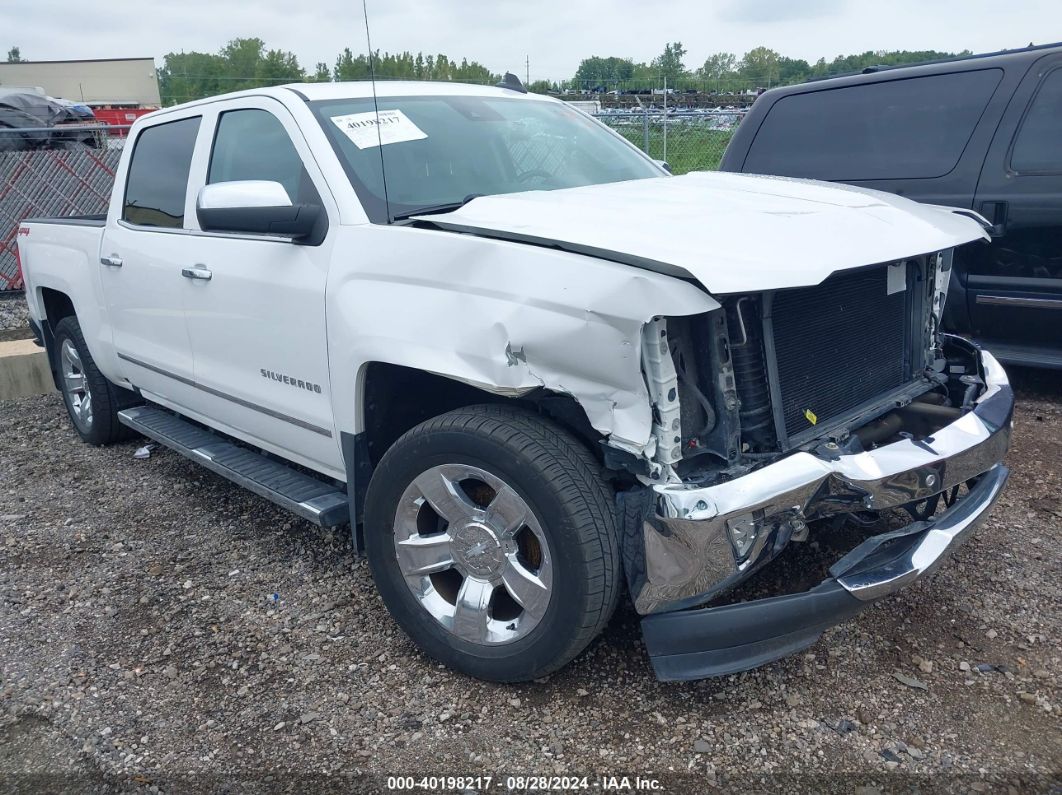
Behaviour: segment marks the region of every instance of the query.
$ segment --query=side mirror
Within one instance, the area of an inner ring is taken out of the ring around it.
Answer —
[[[667,161],[656,159],[654,159],[654,162],[665,171],[670,174],[672,173],[672,169]]]
[[[317,227],[322,208],[315,205],[293,204],[283,186],[278,182],[248,180],[216,183],[203,186],[197,197],[196,212],[201,228],[206,231],[277,235],[298,239],[310,236]]]

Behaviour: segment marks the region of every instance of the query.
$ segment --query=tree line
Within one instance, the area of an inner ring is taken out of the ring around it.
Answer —
[[[661,54],[647,63],[636,63],[633,59],[613,56],[607,57],[595,56],[582,60],[574,76],[564,87],[581,91],[662,88],[665,80],[668,88],[723,92],[745,91],[803,82],[807,80],[860,71],[870,66],[889,66],[948,58],[972,54],[968,49],[957,53],[930,50],[922,51],[871,51],[850,55],[839,55],[830,61],[822,57],[813,64],[805,60],[790,58],[766,47],[753,48],[740,57],[731,52],[720,52],[710,55],[700,67],[688,68],[685,62],[687,51],[680,41],[667,44]]]
[[[161,99],[167,105],[241,89],[306,81],[315,82],[367,80],[371,74],[368,54],[356,54],[348,48],[338,55],[333,64],[318,62],[312,70],[304,70],[293,53],[276,49],[268,49],[261,38],[239,38],[230,42],[216,54],[196,52],[167,53],[158,74]],[[459,61],[442,54],[387,53],[376,51],[372,64],[377,80],[410,79],[481,83],[494,83],[502,79],[480,63],[463,58]]]
[[[169,105],[241,89],[303,81],[321,82],[369,79],[372,70],[378,80],[403,79],[448,81],[490,84],[498,82],[502,77],[477,61],[439,54],[375,52],[371,71],[368,55],[345,48],[332,63],[320,62],[306,70],[291,51],[267,48],[262,38],[235,38],[217,53],[185,52],[166,54],[158,74],[162,104]],[[669,42],[660,55],[647,62],[636,62],[631,58],[615,56],[584,58],[572,78],[560,81],[535,80],[528,87],[532,92],[642,90],[666,87],[679,91],[726,92],[750,91],[857,71],[872,66],[896,65],[971,54],[967,49],[959,53],[936,51],[870,51],[811,62],[788,57],[766,47],[755,47],[741,56],[728,52],[713,53],[700,65],[692,68],[686,65],[687,51],[681,42]],[[18,46],[8,50],[8,62],[23,61]]]

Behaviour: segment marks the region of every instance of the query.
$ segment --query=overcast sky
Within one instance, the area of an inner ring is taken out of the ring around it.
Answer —
[[[1062,3],[1050,0],[747,0],[523,0],[368,0],[373,46],[381,50],[434,52],[477,60],[499,73],[508,70],[524,75],[524,57],[529,55],[531,79],[563,79],[572,76],[582,57],[615,55],[647,61],[662,51],[665,41],[680,40],[687,49],[686,66],[692,69],[717,50],[740,54],[760,44],[808,62],[867,50],[922,49],[988,51],[1062,39]],[[309,71],[318,60],[332,65],[340,49],[366,50],[360,0],[169,0],[109,0],[99,3],[69,0],[4,0],[0,6],[1,47],[20,46],[24,59],[39,60],[154,56],[160,65],[167,51],[216,51],[233,37],[260,36],[269,47],[293,51]]]

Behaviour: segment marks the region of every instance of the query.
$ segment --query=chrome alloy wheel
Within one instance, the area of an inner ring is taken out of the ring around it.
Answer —
[[[495,645],[511,642],[528,634],[543,618],[552,593],[552,566],[549,548],[539,521],[523,498],[500,478],[480,468],[462,464],[446,464],[432,467],[415,478],[401,495],[394,521],[394,542],[398,565],[412,594],[437,622],[457,636],[474,644]]]
[[[60,361],[63,389],[75,422],[86,432],[92,425],[93,413],[92,396],[88,386],[87,380],[81,358],[71,339],[65,338],[62,343],[60,355]]]

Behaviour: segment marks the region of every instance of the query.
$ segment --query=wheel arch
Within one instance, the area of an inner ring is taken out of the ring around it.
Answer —
[[[593,428],[585,411],[573,396],[539,388],[515,394],[499,394],[451,377],[412,367],[379,361],[364,363],[357,376],[355,418],[358,433],[341,432],[341,445],[347,477],[355,545],[359,552],[365,549],[360,524],[366,491],[374,470],[385,453],[403,434],[421,423],[456,409],[474,405],[491,404],[518,406],[554,421],[576,436],[597,460],[602,461],[604,436]]]
[[[60,387],[58,357],[55,344],[54,331],[56,326],[63,318],[77,315],[72,299],[66,292],[50,287],[39,287],[38,292],[39,305],[44,311],[44,315],[41,319],[41,336],[44,344],[53,381],[57,391]]]
[[[447,376],[412,367],[377,361],[366,363],[359,375],[357,395],[358,425],[363,431],[371,463],[374,467],[389,447],[404,433],[422,422],[455,409],[478,404],[498,404],[523,406],[549,417],[565,427],[594,448],[603,436],[593,429],[584,410],[572,396],[540,388],[509,394],[493,391]]]

